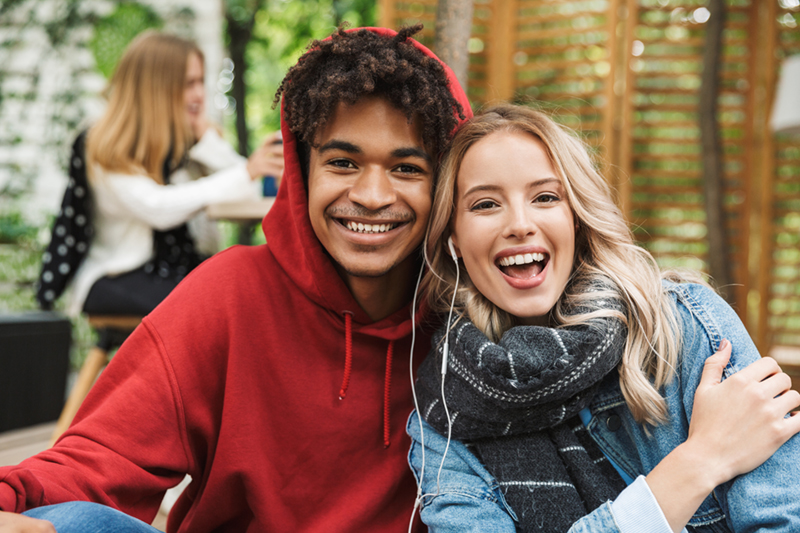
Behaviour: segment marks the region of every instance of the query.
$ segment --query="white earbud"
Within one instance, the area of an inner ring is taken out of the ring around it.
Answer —
[[[453,241],[452,236],[449,236],[447,242],[450,253],[452,258],[456,263],[458,262],[458,258]]]

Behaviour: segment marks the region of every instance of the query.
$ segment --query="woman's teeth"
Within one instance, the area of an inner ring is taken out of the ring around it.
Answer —
[[[524,254],[520,254],[504,257],[499,260],[499,266],[509,266],[527,264],[534,262],[542,262],[545,258],[545,254],[541,253],[528,253]]]
[[[382,233],[395,228],[398,224],[393,223],[385,224],[366,224],[349,221],[346,223],[346,227],[352,231],[363,233]]]

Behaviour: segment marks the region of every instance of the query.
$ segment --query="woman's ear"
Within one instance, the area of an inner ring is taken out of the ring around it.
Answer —
[[[457,244],[455,235],[451,233],[451,234],[448,238],[447,242],[448,250],[451,256],[456,262],[461,255],[460,250]]]

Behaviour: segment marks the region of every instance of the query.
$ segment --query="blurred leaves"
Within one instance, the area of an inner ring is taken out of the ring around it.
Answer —
[[[89,46],[94,56],[98,70],[107,78],[111,76],[117,63],[121,57],[125,49],[132,39],[141,32],[148,29],[160,29],[163,25],[163,20],[153,9],[148,6],[134,2],[121,2],[110,15],[99,20],[95,24],[93,37],[89,42]]]
[[[272,109],[273,96],[286,72],[297,60],[313,39],[321,39],[329,35],[342,23],[346,23],[351,27],[374,26],[376,22],[376,0],[265,0],[263,8],[255,12],[251,38],[246,50],[248,70],[244,75],[247,88],[246,105],[248,129],[254,134],[250,144],[254,146],[268,133],[279,128],[279,111]],[[246,11],[257,4],[259,0],[226,0],[227,10],[244,18],[253,11]]]

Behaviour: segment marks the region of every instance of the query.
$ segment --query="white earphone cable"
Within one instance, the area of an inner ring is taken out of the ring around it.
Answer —
[[[460,271],[457,258],[453,252],[453,257],[456,267],[456,280],[447,321],[447,327],[444,346],[443,347],[443,360],[441,372],[441,392],[442,402],[448,424],[448,429],[447,440],[437,475],[437,494],[440,493],[440,478],[449,448],[452,437],[452,423],[446,401],[444,383],[445,385],[445,378],[449,353],[449,339],[455,300],[458,288]]]
[[[425,461],[425,454],[424,435],[421,417],[419,413],[419,406],[415,388],[414,365],[413,366],[416,328],[416,303],[420,284],[424,267],[424,262],[419,272],[412,301],[411,317],[412,319],[412,331],[409,364],[409,370],[413,400],[419,424],[421,439],[422,464],[420,477],[418,484],[417,494],[409,524],[408,533],[412,532],[415,514],[421,503],[422,496],[421,491],[422,483],[424,479]]]

